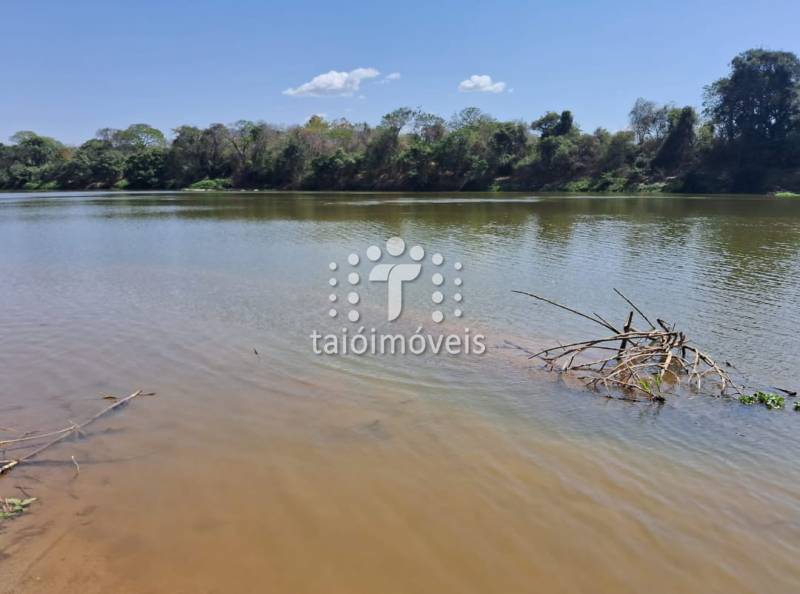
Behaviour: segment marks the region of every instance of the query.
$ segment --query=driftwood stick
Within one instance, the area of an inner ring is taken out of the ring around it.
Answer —
[[[616,333],[620,333],[618,330],[609,324],[591,316],[568,307],[543,297],[527,292],[517,290],[513,290],[512,292],[528,296],[565,310],[569,312],[589,320],[606,328]]]
[[[537,355],[527,348],[510,341],[506,339],[504,341],[506,345],[530,355],[530,358],[533,358]]]
[[[627,297],[620,291],[615,288],[613,290],[624,300],[649,324],[652,329],[655,329],[655,327],[648,317]]]
[[[611,323],[606,320],[596,312],[592,312],[594,316],[610,329],[613,329],[614,327]]]
[[[77,429],[77,425],[73,424],[65,428],[45,433],[30,435],[24,437],[5,440],[0,440],[0,448],[9,445],[27,441],[37,440],[73,431]]]
[[[530,358],[535,358],[557,350],[566,350],[572,347],[582,347],[601,348],[595,345],[611,342],[618,342],[623,339],[630,339],[645,338],[669,336],[665,333],[639,332],[629,332],[624,334],[620,333],[610,337],[599,339],[578,342],[565,345],[561,345],[543,350],[530,356]],[[620,351],[618,347],[610,350]]]
[[[628,316],[623,328],[623,334],[627,334],[629,332],[633,317],[634,313],[635,312],[631,311]],[[620,343],[619,354],[618,359],[621,359],[628,343],[628,339],[624,338]]]
[[[672,330],[666,321],[662,319],[658,318],[657,319],[657,323],[663,328],[665,332],[671,332]]]
[[[127,403],[142,394],[142,390],[138,390],[128,396],[119,400],[108,406],[87,420],[81,423],[56,433],[60,433],[59,436],[17,459],[8,461],[2,466],[0,466],[0,475],[5,474],[17,466],[29,461],[45,451],[63,441],[74,432],[78,432],[101,417],[115,409]],[[40,438],[51,434],[43,434],[38,436]]]

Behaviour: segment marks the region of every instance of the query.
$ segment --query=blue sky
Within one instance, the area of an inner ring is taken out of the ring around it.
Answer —
[[[625,127],[629,108],[637,97],[699,106],[704,85],[725,74],[730,58],[751,46],[800,52],[800,2],[794,1],[617,1],[528,2],[412,1],[390,3],[294,0],[290,2],[193,0],[119,2],[91,0],[3,0],[0,11],[0,142],[19,129],[30,129],[74,144],[92,136],[97,129],[146,122],[167,131],[181,124],[229,123],[242,119],[298,124],[314,113],[375,123],[387,111],[406,104],[447,116],[466,106],[477,106],[500,118],[532,120],[548,110],[572,109],[582,129]],[[336,71],[307,86],[315,77]]]

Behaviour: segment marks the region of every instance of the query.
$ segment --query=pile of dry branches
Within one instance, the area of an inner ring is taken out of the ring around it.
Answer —
[[[660,318],[654,322],[621,292],[613,289],[632,309],[620,329],[596,314],[586,314],[535,294],[519,291],[513,292],[529,296],[594,322],[612,334],[602,337],[549,348],[539,352],[532,352],[517,345],[510,345],[526,352],[531,359],[540,358],[548,370],[574,374],[593,390],[605,390],[608,396],[625,399],[663,402],[667,394],[681,386],[699,392],[705,390],[718,396],[731,397],[742,395],[742,388],[733,381],[728,372],[708,355],[690,343],[685,334]],[[637,314],[646,327],[639,329],[633,325]]]

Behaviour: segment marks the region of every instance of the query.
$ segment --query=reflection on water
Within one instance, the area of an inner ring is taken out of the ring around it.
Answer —
[[[564,385],[504,348],[493,348],[483,357],[357,358],[315,357],[307,334],[327,323],[327,263],[395,235],[464,261],[465,323],[489,336],[488,342],[568,340],[593,329],[509,291],[527,289],[617,319],[626,311],[611,289],[618,286],[649,310],[684,327],[709,351],[734,362],[757,384],[797,387],[800,322],[800,201],[747,197],[560,197],[541,195],[265,194],[125,194],[0,195],[0,426],[6,435],[84,418],[101,407],[100,392],[126,393],[140,386],[159,392],[96,426],[87,440],[66,444],[38,463],[0,480],[0,496],[20,486],[42,498],[34,512],[0,529],[0,591],[28,592],[411,592],[792,592],[800,588],[800,501],[796,455],[798,417],[704,398],[684,398],[658,408],[605,400]],[[425,303],[409,301],[409,324],[425,319]],[[71,455],[82,464],[76,477]]]

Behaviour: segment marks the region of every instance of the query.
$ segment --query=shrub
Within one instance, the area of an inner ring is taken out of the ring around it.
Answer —
[[[200,180],[191,184],[187,189],[192,190],[223,190],[231,187],[231,182],[230,178],[221,178],[211,179],[205,178],[207,179]]]

